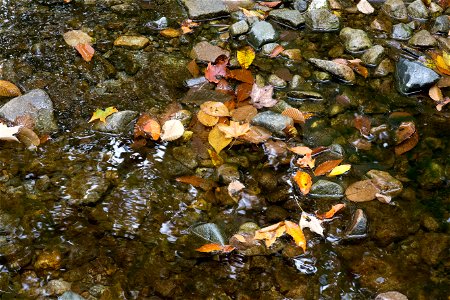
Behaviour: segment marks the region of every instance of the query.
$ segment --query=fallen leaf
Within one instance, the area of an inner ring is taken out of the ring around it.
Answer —
[[[273,58],[277,57],[280,53],[284,51],[284,47],[280,45],[277,45],[272,51],[270,55],[268,56],[272,58]]]
[[[200,109],[207,114],[211,116],[219,117],[230,116],[229,111],[225,104],[221,102],[210,101],[206,101],[200,105]]]
[[[359,11],[364,14],[372,14],[374,12],[374,8],[372,6],[367,0],[360,0],[357,6],[358,11]]]
[[[222,158],[221,158],[219,154],[212,150],[211,149],[207,149],[212,162],[215,167],[217,167],[223,164],[224,162]]]
[[[234,238],[240,242],[242,243],[246,243],[247,241],[243,235],[239,234],[235,234],[231,237]]]
[[[273,86],[269,85],[261,88],[255,83],[252,88],[251,95],[251,99],[250,103],[258,109],[260,109],[264,107],[270,107],[274,106],[277,102],[278,101],[272,98],[273,92]]]
[[[200,74],[200,70],[198,65],[195,60],[195,58],[188,63],[187,68],[190,73],[193,77],[198,77]]]
[[[293,179],[299,187],[301,192],[304,194],[302,195],[307,195],[310,191],[312,184],[312,180],[311,176],[307,173],[302,171],[297,171],[297,172],[293,177]]]
[[[443,107],[449,103],[450,103],[450,99],[449,97],[445,97],[445,99],[444,100],[439,102],[436,106],[437,111],[441,111]]]
[[[295,244],[303,249],[304,253],[306,250],[306,239],[304,235],[300,226],[293,222],[289,221],[285,221],[284,223],[285,225],[286,233],[291,236],[294,240]]]
[[[22,94],[20,90],[17,86],[10,82],[5,80],[0,80],[0,97],[16,97],[21,95]]]
[[[228,74],[229,77],[239,81],[244,82],[249,84],[253,84],[254,83],[254,79],[252,74],[250,70],[242,69],[236,69],[234,70],[230,70]]]
[[[220,78],[228,76],[227,75],[227,66],[229,59],[226,55],[220,55],[220,56],[216,58],[214,64],[209,63],[205,72],[205,77],[208,81],[212,82],[217,83],[219,82]]]
[[[323,232],[324,230],[321,224],[322,224],[323,221],[318,219],[318,218],[313,215],[302,212],[299,224],[301,229],[308,228],[313,232],[314,232],[322,236],[324,236]]]
[[[429,94],[430,98],[434,100],[435,101],[442,101],[444,98],[441,90],[437,85],[433,85],[429,90]]]
[[[86,44],[81,44],[81,43],[76,46],[75,47],[75,48],[79,53],[85,61],[90,62],[95,52],[94,48],[89,44],[85,43]]]
[[[371,119],[366,116],[360,115],[356,115],[354,121],[354,127],[360,131],[360,132],[363,136],[367,136],[370,135],[371,125]]]
[[[217,125],[218,129],[224,133],[225,134],[225,138],[237,138],[247,133],[250,129],[250,125],[249,123],[239,124],[239,122],[232,121],[231,120],[229,125],[223,124],[219,124]]]
[[[192,21],[191,19],[186,19],[181,22],[181,29],[183,34],[185,34],[189,33],[193,31],[192,28],[197,27],[201,24],[200,23]]]
[[[236,93],[237,101],[240,102],[245,100],[250,97],[251,92],[252,88],[252,85],[248,83],[243,82],[238,85],[236,89]]]
[[[217,124],[219,120],[219,117],[215,116],[212,116],[206,113],[202,110],[199,110],[197,117],[198,121],[205,126],[210,127],[211,127]]]
[[[351,169],[351,165],[349,164],[343,164],[345,165],[340,165],[333,168],[329,174],[327,176],[329,177],[341,175],[345,173]]]
[[[341,203],[339,204],[333,205],[331,209],[325,213],[323,214],[318,214],[316,213],[317,218],[322,219],[328,219],[332,218],[335,214],[346,206],[346,205]]]
[[[84,32],[80,30],[73,30],[67,32],[62,35],[64,39],[67,44],[73,47],[75,47],[79,44],[92,44],[93,38]]]
[[[182,33],[183,32],[178,29],[171,28],[167,28],[162,30],[158,33],[164,37],[171,38],[175,38],[181,36]]]
[[[250,105],[246,105],[238,108],[232,111],[231,112],[230,114],[233,120],[239,122],[250,122],[253,117],[258,113],[257,110],[254,106]]]
[[[247,69],[249,68],[255,57],[255,53],[254,49],[250,46],[245,46],[237,51],[237,59],[242,68]]]
[[[310,153],[308,153],[303,156],[303,157],[298,159],[296,163],[302,168],[308,168],[313,169],[315,165],[315,159],[312,158],[312,154]]]
[[[282,113],[282,115],[292,118],[295,123],[301,123],[301,124],[305,123],[305,118],[303,113],[299,110],[297,108],[289,107],[290,108],[286,108]]]
[[[272,133],[268,130],[262,127],[258,126],[250,126],[250,128],[248,132],[244,135],[239,138],[242,139],[251,143],[257,144],[262,143],[266,141],[271,137]]]
[[[340,160],[332,160],[323,162],[323,163],[316,167],[314,174],[315,176],[319,176],[323,175],[327,173],[337,166],[342,162],[342,159],[338,159]]]
[[[236,180],[233,181],[229,183],[227,190],[228,189],[229,196],[233,197],[236,196],[239,192],[243,190],[245,187],[240,181]]]
[[[371,142],[365,139],[360,138],[353,141],[350,141],[353,146],[355,146],[356,149],[363,150],[370,150],[372,145]]]
[[[139,118],[136,123],[134,130],[134,137],[137,138],[141,136],[146,137],[150,136],[153,140],[158,140],[160,136],[161,132],[161,127],[158,121],[152,118],[147,114],[143,113]]]
[[[356,59],[354,60],[349,60],[347,65],[351,68],[357,73],[363,77],[366,78],[368,77],[369,73],[367,68],[361,65],[361,61],[360,59]]]
[[[395,137],[396,143],[397,145],[408,139],[416,132],[416,128],[414,123],[410,121],[406,122],[402,122],[398,128],[395,132]]]
[[[203,178],[193,175],[186,175],[188,176],[183,176],[176,178],[176,181],[182,183],[191,184],[192,186],[201,188],[206,191],[210,190],[218,185],[214,181],[207,179]]]
[[[284,221],[277,223],[263,228],[259,230],[255,231],[254,238],[256,240],[264,240],[266,247],[269,248],[276,240],[276,239],[284,234],[286,230],[286,228],[284,224]]]
[[[228,81],[223,78],[221,78],[217,84],[215,90],[224,92],[225,93],[234,94],[234,91],[232,87],[228,82]]]
[[[172,141],[177,139],[183,136],[185,130],[183,125],[181,121],[179,120],[168,120],[163,124],[162,129],[162,133],[160,137],[162,141]]]
[[[17,126],[9,127],[6,125],[2,123],[0,123],[0,140],[10,141],[14,141],[19,142],[19,140],[13,135],[17,134],[22,126]]]
[[[446,63],[442,55],[432,55],[433,60],[438,71],[443,74],[446,75],[450,75],[450,68]]]
[[[221,252],[228,253],[234,250],[235,248],[229,245],[222,245],[214,243],[209,243],[211,244],[206,244],[202,246],[199,248],[195,249],[196,251],[205,253],[216,252]]]
[[[39,146],[41,142],[39,137],[32,129],[25,127],[21,127],[18,133],[18,138],[25,146],[29,148],[33,148]]]
[[[348,200],[355,202],[364,202],[373,200],[376,198],[376,194],[381,191],[373,184],[372,180],[369,179],[367,180],[358,181],[354,183],[347,187],[345,194]]]
[[[114,107],[109,107],[104,110],[98,109],[94,112],[91,118],[88,122],[89,123],[93,121],[98,119],[99,120],[102,122],[106,122],[106,118],[111,115],[119,111]]]
[[[219,126],[214,126],[216,127],[213,127],[208,136],[208,140],[209,144],[213,147],[216,152],[216,153],[220,153],[223,149],[231,143],[232,139],[233,138],[227,138],[223,132],[217,127]]]
[[[417,144],[419,140],[419,135],[416,130],[416,132],[413,133],[410,138],[407,139],[401,143],[395,146],[395,153],[396,155],[400,155],[414,148]]]
[[[277,6],[281,4],[282,1],[274,1],[272,2],[258,2],[259,5],[265,6],[271,8],[277,7]]]
[[[248,10],[242,7],[239,7],[242,11],[246,17],[256,17],[262,20],[265,18],[265,15],[257,11],[253,10]]]
[[[312,154],[312,149],[308,148],[310,147],[302,146],[295,146],[297,147],[288,148],[288,149],[296,154],[301,155],[305,155]]]

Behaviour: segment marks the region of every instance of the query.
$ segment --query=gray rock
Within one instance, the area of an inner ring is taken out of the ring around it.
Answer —
[[[268,83],[276,88],[283,88],[287,86],[287,82],[281,78],[274,74],[271,74],[268,79]]]
[[[346,27],[341,30],[339,35],[341,39],[344,43],[346,50],[350,52],[357,52],[365,50],[371,47],[372,43],[368,37],[366,32],[360,29],[355,29],[348,27]]]
[[[297,11],[304,12],[308,7],[308,2],[305,0],[295,0],[293,4],[294,9],[299,10]]]
[[[291,82],[290,80],[290,84],[289,88],[292,90],[296,90],[300,88],[302,83],[304,82],[304,80],[300,75],[296,74],[294,75],[293,76]]]
[[[436,3],[435,2],[431,2],[429,8],[429,12],[431,16],[435,16],[440,15],[444,12],[443,8]]]
[[[204,76],[200,76],[202,77],[191,78],[184,81],[184,85],[189,88],[191,88],[205,84],[206,84],[209,82]]]
[[[339,18],[335,15],[328,9],[314,9],[312,10],[308,10],[306,14],[306,24],[312,31],[325,32],[335,31],[339,30],[340,26],[340,22]]]
[[[105,122],[98,122],[94,124],[94,129],[102,132],[113,133],[117,134],[118,133],[127,133],[131,132],[134,127],[135,119],[138,114],[138,112],[126,110],[127,111],[121,111],[113,114],[106,118]]]
[[[249,26],[246,20],[242,20],[240,21],[235,23],[230,26],[229,30],[231,35],[234,36],[240,35],[248,32],[249,28]]]
[[[219,227],[216,224],[212,223],[205,223],[193,227],[191,228],[191,232],[207,241],[214,243],[219,243],[217,244],[225,245],[225,239],[223,234]]]
[[[357,209],[353,215],[352,220],[350,224],[347,228],[345,232],[345,238],[350,239],[354,239],[363,238],[367,236],[368,221],[366,216],[362,209]]]
[[[410,45],[418,47],[433,47],[437,45],[437,40],[426,30],[422,30],[414,34],[408,42]]]
[[[311,190],[309,194],[312,197],[318,199],[338,199],[342,198],[344,194],[344,190],[343,187],[336,183],[331,181],[325,180],[320,179],[312,185]]]
[[[217,57],[221,55],[225,55],[229,57],[230,57],[230,55],[229,51],[227,51],[217,46],[213,45],[206,41],[202,41],[202,42],[197,43],[193,48],[191,52],[191,58],[201,61],[210,62],[214,62]]]
[[[361,59],[364,64],[368,66],[377,66],[380,62],[383,57],[384,52],[385,50],[383,46],[379,45],[375,45],[367,50],[362,56]]]
[[[408,18],[407,9],[403,1],[401,0],[388,0],[383,4],[382,8],[387,14],[393,18],[400,20],[405,20]]]
[[[396,65],[395,77],[396,79],[396,85],[399,92],[405,95],[413,93],[418,92],[432,85],[438,81],[440,77],[437,73],[423,65],[417,62],[408,60],[404,58],[400,58]]]
[[[450,21],[447,15],[440,15],[442,16],[438,16],[435,20],[435,22],[431,30],[432,33],[446,34],[449,32],[450,28]]]
[[[347,82],[354,82],[355,80],[355,75],[352,69],[348,66],[331,61],[324,60],[313,58],[307,60],[317,67],[324,70],[341,79]]]
[[[305,19],[301,13],[297,10],[293,10],[284,8],[286,9],[275,9],[271,11],[270,10],[269,17],[272,19],[282,24],[290,27],[297,28],[301,26],[305,23]]]
[[[409,26],[403,23],[401,23],[393,25],[391,37],[394,39],[399,40],[406,40],[410,39],[413,33],[413,29]]]
[[[30,117],[34,123],[35,129],[38,133],[49,133],[58,129],[54,116],[53,104],[50,98],[46,92],[40,89],[35,89],[26,94],[12,99],[0,108],[0,117],[12,122],[13,122],[19,117]]]
[[[49,281],[45,289],[48,294],[51,295],[60,295],[64,293],[65,292],[70,291],[71,287],[71,283],[67,282],[63,280],[52,280],[50,281]]]
[[[270,55],[277,46],[279,46],[279,44],[277,43],[270,43],[263,45],[261,51],[262,53],[266,55]]]
[[[417,19],[427,19],[429,16],[428,8],[425,5],[422,0],[416,0],[414,1],[408,5],[407,10],[408,12],[410,17]]]
[[[223,164],[217,169],[217,173],[219,180],[225,184],[228,184],[232,182],[240,179],[240,174],[238,169],[235,165],[229,164]]]
[[[387,292],[381,293],[376,296],[375,300],[408,300],[408,299],[405,295],[400,293],[401,292],[393,291],[389,291]]]
[[[210,0],[206,1],[202,0],[181,0],[188,10],[189,17],[194,20],[202,20],[219,17],[224,16],[228,14],[228,10],[226,6],[222,0]]]
[[[252,119],[251,124],[257,126],[263,127],[276,134],[284,136],[283,130],[288,126],[294,124],[292,118],[270,111],[265,111],[260,113],[259,113]]]
[[[254,23],[252,27],[248,36],[248,42],[255,48],[259,48],[265,44],[276,41],[278,39],[279,35],[277,31],[275,30],[271,24],[265,21],[260,21],[255,23]]]
[[[71,291],[66,291],[65,293],[58,297],[58,300],[85,300],[85,298],[76,293],[75,293]]]
[[[386,76],[395,71],[395,68],[393,64],[390,59],[386,58],[385,57],[375,69],[374,72],[374,77],[382,77]]]

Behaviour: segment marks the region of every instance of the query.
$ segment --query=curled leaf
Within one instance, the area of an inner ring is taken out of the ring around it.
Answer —
[[[306,239],[300,226],[293,222],[289,221],[285,221],[284,224],[285,222],[286,233],[291,236],[294,240],[295,244],[303,249],[303,251],[306,251]]]

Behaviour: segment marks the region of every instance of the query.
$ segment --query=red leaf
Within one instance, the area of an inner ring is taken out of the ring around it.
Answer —
[[[355,128],[359,130],[362,135],[366,136],[370,134],[371,125],[371,121],[368,117],[360,115],[357,115],[354,120],[354,124]]]
[[[227,75],[227,65],[229,60],[227,56],[223,55],[218,56],[213,64],[209,63],[207,68],[205,72],[205,76],[208,81],[216,83],[219,83],[219,79],[216,77],[226,77]]]
[[[237,99],[238,102],[243,101],[250,97],[250,94],[252,89],[252,85],[244,82],[244,83],[239,84],[236,89],[236,93]]]
[[[314,172],[314,175],[317,176],[323,175],[330,171],[337,166],[342,162],[342,159],[337,159],[339,160],[334,160],[326,161],[321,164],[318,166],[317,167]]]
[[[254,80],[253,76],[250,70],[242,69],[238,69],[234,70],[231,70],[229,73],[229,77],[237,80],[243,82],[250,84],[253,84]]]
[[[280,45],[279,45],[274,48],[269,56],[269,57],[274,58],[279,55],[283,50],[284,52],[284,47]]]
[[[84,44],[79,44],[76,46],[75,47],[76,49],[85,61],[90,62],[93,56],[95,51],[93,47],[90,45],[86,43]]]

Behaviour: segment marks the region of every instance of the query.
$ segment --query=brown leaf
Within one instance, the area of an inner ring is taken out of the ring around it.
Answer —
[[[36,133],[33,130],[26,127],[21,127],[17,135],[19,140],[23,143],[28,147],[36,147],[40,145],[40,139]]]
[[[419,140],[419,135],[416,130],[416,132],[414,132],[412,136],[406,140],[399,144],[395,147],[395,153],[396,155],[400,155],[414,148],[417,144]]]
[[[258,109],[260,109],[264,107],[270,107],[274,106],[277,102],[278,101],[272,98],[273,94],[273,86],[269,85],[261,88],[255,83],[252,88],[251,95],[251,99],[250,103]]]
[[[444,98],[441,90],[437,85],[433,85],[429,90],[429,94],[430,98],[434,100],[435,101],[442,101]]]
[[[200,109],[207,114],[211,116],[219,117],[228,116],[230,115],[229,112],[228,108],[224,105],[224,103],[212,101],[209,101],[205,102],[200,105]]]
[[[195,187],[199,187],[206,191],[210,190],[218,185],[214,181],[207,179],[206,179],[193,175],[186,175],[188,176],[184,176],[176,178],[176,181],[183,183],[190,184]]]
[[[325,174],[329,172],[334,168],[339,165],[342,161],[342,159],[338,159],[340,160],[332,160],[323,162],[323,163],[316,167],[314,174],[316,176],[320,176]]]
[[[232,111],[231,112],[230,114],[233,120],[239,122],[250,122],[253,117],[258,113],[256,108],[254,106],[250,105],[246,105],[238,108]]]
[[[21,95],[21,92],[17,86],[10,82],[5,80],[0,80],[0,97],[16,97]]]
[[[95,52],[94,48],[89,44],[87,43],[83,44],[79,44],[75,46],[75,48],[79,53],[85,61],[90,62]]]
[[[272,51],[270,55],[268,56],[272,58],[273,58],[277,57],[280,53],[284,51],[284,47],[280,45],[277,45]]]
[[[302,146],[295,146],[297,147],[288,148],[288,149],[296,154],[301,155],[305,155],[312,154],[312,149],[308,148],[310,147]]]
[[[311,177],[308,173],[301,171],[297,171],[293,178],[299,187],[301,192],[304,194],[302,195],[306,195],[308,194],[310,190],[312,185],[312,181]]]
[[[216,83],[218,83],[221,77],[226,77],[227,75],[227,70],[228,72],[227,65],[229,60],[227,56],[223,55],[220,55],[220,56],[215,59],[217,60],[213,63],[215,64],[208,63],[208,66],[205,72],[205,77],[208,81]]]
[[[239,81],[244,82],[249,84],[253,84],[254,83],[254,79],[252,74],[250,70],[242,69],[234,69],[236,70],[231,70],[228,75],[229,77]]]
[[[354,127],[360,131],[360,132],[363,136],[367,136],[370,134],[371,126],[371,120],[366,116],[361,115],[357,115],[354,120]]]
[[[198,121],[204,125],[205,126],[211,127],[217,124],[219,120],[219,117],[209,115],[202,110],[199,110],[197,117]]]
[[[257,144],[262,143],[266,141],[271,137],[272,133],[266,129],[262,127],[256,126],[250,126],[250,128],[248,132],[244,135],[239,138],[242,139],[251,143]]]
[[[369,74],[368,69],[360,64],[361,62],[359,59],[357,60],[352,60],[348,61],[348,66],[354,70],[354,71],[360,75],[365,78],[367,78]]]
[[[252,85],[244,82],[244,83],[239,84],[236,89],[236,93],[237,101],[240,102],[245,100],[250,97],[251,92],[252,88]]]
[[[182,33],[183,32],[178,29],[171,28],[167,28],[160,31],[160,35],[167,38],[175,38],[181,36]]]
[[[134,130],[134,138],[143,137],[148,138],[146,137],[150,137],[154,140],[158,140],[160,136],[161,132],[161,127],[157,120],[156,120],[152,118],[148,115],[149,114],[143,113],[139,118],[136,123]]]
[[[220,91],[226,93],[230,93],[228,94],[234,95],[234,91],[232,87],[228,82],[228,81],[223,78],[221,78],[217,84],[215,90]]]
[[[323,214],[317,214],[316,212],[316,216],[320,219],[329,219],[333,217],[336,213],[345,207],[345,204],[340,203],[340,204],[333,205],[331,209],[325,213]]]
[[[395,135],[396,143],[397,145],[408,139],[416,132],[416,128],[414,123],[410,121],[408,122],[402,122],[397,130],[396,129]]]
[[[376,198],[376,194],[380,192],[380,191],[373,183],[371,179],[367,180],[358,181],[352,184],[346,189],[345,194],[348,200],[355,202],[364,202],[373,200]]]
[[[231,120],[229,125],[223,124],[219,124],[217,125],[218,129],[224,133],[226,138],[237,138],[247,133],[250,129],[250,125],[249,123],[239,124],[239,122],[232,121]]]
[[[302,230],[299,225],[293,222],[289,221],[285,221],[284,224],[285,224],[286,232],[289,235],[293,238],[296,245],[302,248],[305,253],[306,250],[306,239],[304,235]]]
[[[199,67],[196,62],[195,60],[196,59],[192,60],[188,63],[187,68],[190,73],[193,77],[198,77],[200,75],[200,71]]]
[[[268,2],[262,1],[264,2],[258,2],[259,5],[265,6],[270,8],[274,8],[281,4],[282,1],[276,1]]]
[[[282,115],[287,116],[293,119],[295,123],[301,123],[301,124],[305,123],[305,118],[303,113],[299,110],[297,108],[289,107],[290,108],[286,108],[282,113]]]

